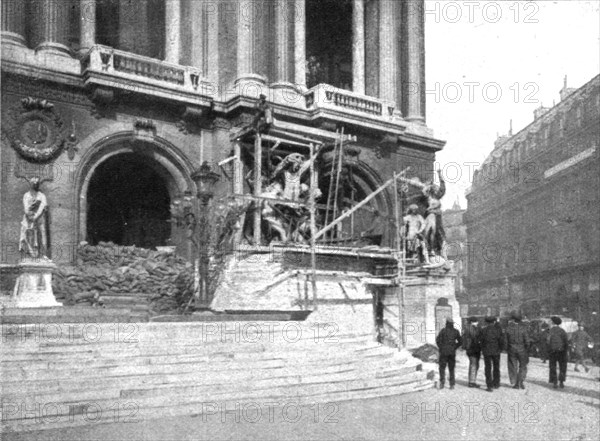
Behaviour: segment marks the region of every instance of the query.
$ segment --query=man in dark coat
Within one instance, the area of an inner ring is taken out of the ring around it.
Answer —
[[[559,326],[563,322],[559,317],[553,316],[551,319],[553,325],[550,329],[548,337],[549,365],[549,382],[553,384],[555,389],[558,388],[557,379],[560,385],[560,388],[564,388],[564,383],[566,380],[566,375],[568,355],[568,337],[566,331]],[[559,372],[558,379],[557,377],[556,366],[558,362]]]
[[[469,359],[468,387],[473,388],[480,388],[476,383],[477,373],[479,368],[479,364],[481,353],[481,349],[479,343],[479,334],[480,330],[478,326],[478,321],[476,317],[469,317],[467,325],[463,331],[463,346]]]
[[[499,388],[500,382],[500,355],[503,348],[503,338],[501,329],[495,324],[497,320],[493,317],[486,317],[485,321],[486,325],[480,333],[479,338],[480,345],[484,360],[487,391],[492,392],[494,388]]]
[[[436,339],[436,343],[439,349],[439,366],[440,388],[441,390],[444,386],[445,380],[445,373],[446,365],[448,366],[449,374],[449,379],[450,389],[454,389],[455,381],[455,359],[456,349],[460,347],[462,343],[462,339],[459,331],[454,328],[454,321],[450,318],[446,318],[446,325],[439,333]]]
[[[514,310],[511,314],[511,320],[508,325],[505,336],[505,340],[507,352],[508,368],[509,377],[511,385],[516,389],[525,389],[524,382],[527,372],[527,365],[529,361],[529,356],[528,352],[531,341],[529,334],[527,325],[523,324],[521,314]]]

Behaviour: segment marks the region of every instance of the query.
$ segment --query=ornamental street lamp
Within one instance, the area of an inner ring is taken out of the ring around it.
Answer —
[[[186,191],[183,195],[179,195],[173,202],[171,206],[171,215],[175,224],[180,228],[186,228],[187,237],[192,243],[197,251],[192,257],[198,264],[198,279],[197,288],[190,303],[194,303],[193,308],[207,308],[209,303],[208,283],[209,261],[210,231],[208,217],[209,204],[214,195],[214,186],[220,177],[218,173],[213,172],[206,161],[191,176],[196,185],[199,204],[199,210],[194,210],[192,191]]]
[[[202,308],[207,308],[209,302],[208,293],[209,255],[208,250],[210,243],[210,231],[208,223],[208,206],[210,201],[214,195],[214,186],[220,177],[218,173],[212,171],[208,163],[204,161],[200,168],[193,173],[191,177],[196,184],[197,192],[197,197],[201,205],[198,233],[197,237],[199,266],[199,288],[196,294],[196,306]]]

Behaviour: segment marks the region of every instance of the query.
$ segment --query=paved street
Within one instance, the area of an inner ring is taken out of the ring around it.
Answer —
[[[204,415],[168,418],[149,421],[108,423],[112,416],[98,423],[77,428],[21,434],[5,434],[5,440],[178,440],[182,439],[223,440],[257,439],[266,440],[292,439],[297,440],[485,440],[517,439],[522,440],[597,440],[600,435],[600,387],[598,366],[588,374],[574,372],[570,362],[565,390],[553,390],[547,382],[547,365],[534,358],[530,363],[526,390],[514,390],[508,386],[505,355],[502,360],[502,388],[490,393],[483,389],[467,389],[467,359],[461,351],[457,358],[457,387],[453,390],[430,390],[400,396],[335,404],[319,403],[305,407],[295,407],[293,399],[276,407],[270,402],[241,403],[237,409],[233,407],[221,408],[218,403],[206,403]],[[483,373],[481,369],[478,383],[483,384]]]

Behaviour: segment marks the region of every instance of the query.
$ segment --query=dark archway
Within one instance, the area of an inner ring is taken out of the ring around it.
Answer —
[[[92,175],[87,192],[87,239],[89,243],[96,244],[100,241],[111,241],[119,245],[135,245],[139,247],[152,248],[166,244],[170,236],[171,227],[168,221],[170,217],[170,197],[165,177],[169,174],[164,167],[150,157],[134,153],[123,153],[110,157],[99,165]]]
[[[384,191],[361,208],[349,219],[344,220],[330,235],[333,241],[340,240],[344,243],[346,238],[351,238],[348,243],[354,240],[362,240],[378,245],[387,244],[391,237],[390,227],[392,227],[393,213]],[[360,161],[348,161],[342,169],[339,179],[337,203],[338,216],[363,200],[378,188],[382,184],[379,178],[371,171],[367,165]],[[332,167],[331,160],[322,165],[318,185],[322,195],[317,201],[318,216],[323,224],[328,198],[330,202],[330,213],[326,223],[333,221],[333,202],[335,190],[329,188],[336,181],[336,172],[331,179]]]

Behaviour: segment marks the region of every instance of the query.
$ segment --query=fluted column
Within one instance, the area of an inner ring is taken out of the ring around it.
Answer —
[[[31,18],[35,31],[37,45],[36,52],[45,52],[65,55],[69,55],[70,52],[67,46],[68,42],[69,20],[68,21],[69,6],[69,2],[65,1],[47,0],[33,0],[33,8],[34,14]]]
[[[96,0],[80,0],[80,46],[79,53],[84,54],[95,44],[96,34]]]
[[[259,6],[252,0],[248,1],[244,0],[240,2],[240,11],[238,15],[237,34],[237,81],[244,80],[255,80],[263,78],[256,74],[255,68],[256,34],[257,17],[256,8]]]
[[[425,93],[424,64],[424,0],[411,0],[407,2],[408,52],[408,63],[407,76],[408,86],[407,91],[408,97],[407,114],[406,119],[410,121],[425,123],[424,100]]]
[[[165,57],[165,61],[176,64],[180,64],[181,32],[181,7],[180,0],[167,0],[165,6]]]
[[[21,46],[25,46],[26,42],[24,36],[24,14],[25,2],[22,0],[3,0],[1,3],[1,20],[2,43],[12,44]]]
[[[290,56],[289,52],[290,34],[290,21],[289,17],[290,9],[288,0],[278,0],[275,4],[275,22],[276,44],[276,82],[290,82]]]
[[[365,32],[364,25],[365,21],[364,12],[364,0],[353,0],[353,26],[352,33],[353,59],[352,72],[353,80],[352,90],[357,93],[365,95]]]
[[[396,81],[397,69],[396,56],[397,52],[396,47],[396,27],[395,12],[396,0],[379,0],[379,97],[391,101],[395,101],[396,97]]]
[[[306,35],[306,15],[305,0],[294,0],[294,81],[297,87],[305,88],[306,86]]]

